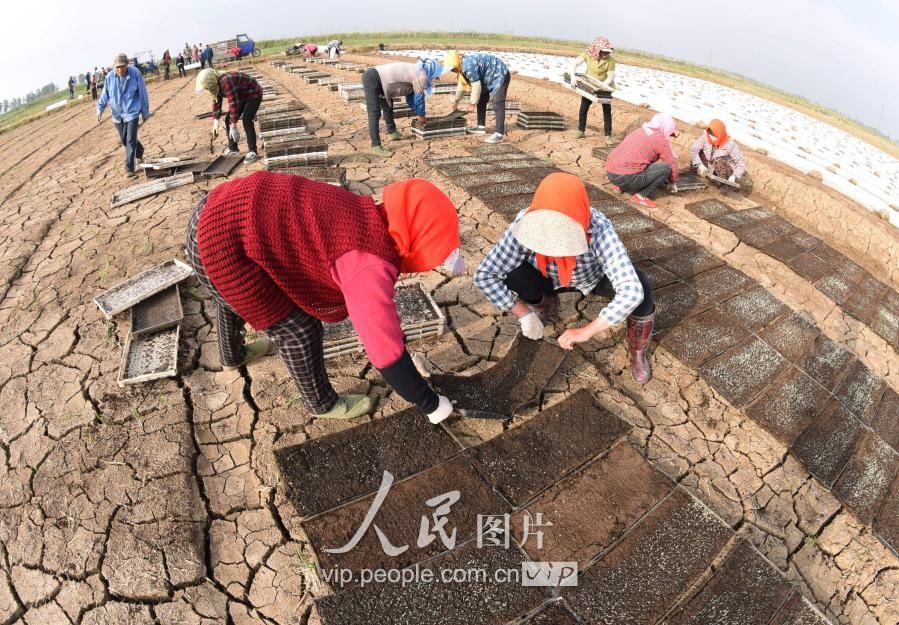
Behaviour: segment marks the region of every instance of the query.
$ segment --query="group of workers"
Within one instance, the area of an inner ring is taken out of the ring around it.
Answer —
[[[187,230],[187,252],[201,284],[210,292],[215,303],[219,355],[223,368],[234,369],[278,350],[310,413],[325,418],[354,418],[371,410],[367,395],[339,394],[331,386],[324,363],[323,322],[336,322],[349,317],[371,361],[391,387],[436,424],[453,414],[453,401],[436,393],[423,376],[420,358],[408,352],[393,296],[399,275],[440,269],[451,274],[464,273],[456,206],[433,183],[422,179],[401,180],[384,188],[380,202],[331,185],[288,174],[263,171],[218,185],[194,208]],[[611,222],[589,203],[584,183],[572,174],[557,171],[540,182],[529,207],[521,211],[474,271],[474,284],[493,305],[516,316],[524,339],[542,340],[545,324],[558,319],[561,292],[574,291],[610,298],[593,322],[564,330],[557,341],[568,350],[624,322],[633,378],[642,385],[653,376],[647,354],[655,317],[654,293],[646,276],[633,265]],[[372,147],[376,154],[389,154],[381,145],[378,128],[382,114],[391,139],[400,137],[392,114],[393,98],[404,97],[419,119],[426,119],[425,98],[443,73],[454,72],[459,83],[452,103],[457,105],[466,88],[471,90],[468,108],[477,112],[477,123],[466,131],[486,135],[486,105],[492,98],[497,130],[486,139],[492,144],[504,140],[505,97],[510,83],[510,71],[497,56],[452,51],[444,59],[382,65],[368,69],[363,77]],[[654,206],[652,195],[665,183],[675,193],[679,167],[670,141],[678,135],[675,120],[662,112],[626,136],[607,158],[606,169],[610,182],[644,206]],[[213,133],[218,132],[224,98],[228,100],[225,123],[230,149],[236,152],[240,135],[237,125],[242,118],[249,146],[248,162],[256,159],[256,137],[253,120],[263,97],[259,83],[248,74],[207,69],[197,75],[196,90],[213,96]],[[140,73],[120,54],[97,107],[98,122],[108,101],[113,107],[113,117],[126,150],[126,172],[144,150],[137,138],[137,117],[149,118],[148,100]],[[691,148],[691,163],[699,175],[738,181],[745,172],[743,157],[720,120],[713,120]],[[582,64],[610,89],[614,89],[614,62],[608,40],[598,37],[575,63],[571,76]],[[246,323],[262,334],[250,344],[243,343]],[[611,138],[611,109],[603,104],[606,138]],[[579,133],[584,132],[589,100],[581,105]]]
[[[452,274],[464,273],[456,206],[432,182],[414,177],[385,186],[380,202],[328,184],[285,173],[262,171],[219,185],[197,204],[187,228],[187,252],[201,284],[211,293],[215,304],[219,355],[223,368],[235,369],[277,350],[297,386],[308,412],[322,418],[352,418],[367,413],[372,404],[366,395],[336,394],[325,369],[322,322],[336,322],[349,317],[371,361],[392,388],[437,424],[453,413],[451,399],[437,394],[423,377],[419,360],[408,353],[394,299],[395,285],[401,274],[424,272],[439,268]],[[557,340],[567,350],[625,321],[632,376],[639,384],[650,380],[652,370],[646,353],[656,312],[647,276],[634,267],[611,222],[598,210],[590,207],[584,183],[575,175],[557,171],[541,181],[529,208],[522,210],[475,271],[474,282],[492,304],[516,316],[526,340],[542,340],[545,323],[558,318],[560,292],[575,291],[612,297],[595,320],[584,326],[566,329]],[[245,345],[243,333],[246,323],[265,334]]]

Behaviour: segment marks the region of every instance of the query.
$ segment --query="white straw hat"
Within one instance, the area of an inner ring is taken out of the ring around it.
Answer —
[[[526,213],[512,229],[512,234],[519,243],[528,249],[542,255],[559,257],[568,256],[578,256],[588,251],[588,243],[586,233],[579,223],[572,218],[560,212],[549,209],[535,209]]]

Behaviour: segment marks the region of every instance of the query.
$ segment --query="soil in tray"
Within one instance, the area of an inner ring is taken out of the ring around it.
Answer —
[[[398,313],[403,327],[418,323],[436,322],[441,318],[419,286],[413,285],[398,288],[395,298]],[[349,318],[332,324],[324,324],[324,341],[332,341],[347,338],[355,335],[355,330]]]
[[[503,359],[490,369],[472,376],[434,375],[430,380],[445,395],[455,402],[457,409],[475,416],[509,419],[519,409],[536,401],[545,386],[565,358],[565,351],[544,341],[532,341],[518,335]]]
[[[164,329],[177,323],[184,317],[180,301],[178,286],[175,285],[135,305],[131,310],[131,335],[137,335]]]

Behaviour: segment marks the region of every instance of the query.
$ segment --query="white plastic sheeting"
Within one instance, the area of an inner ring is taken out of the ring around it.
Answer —
[[[769,156],[805,173],[815,170],[820,173],[825,184],[873,211],[885,212],[893,225],[899,227],[899,160],[863,141],[830,125],[792,109],[722,85],[670,72],[620,64],[616,68],[616,85],[615,98],[635,104],[645,104],[657,111],[663,111],[689,124],[705,123],[714,118],[723,119],[732,138],[750,149],[765,148]],[[503,59],[512,71],[524,76],[563,83],[562,73],[568,71],[573,58],[554,55],[488,51]],[[384,54],[442,59],[445,50],[392,50]]]

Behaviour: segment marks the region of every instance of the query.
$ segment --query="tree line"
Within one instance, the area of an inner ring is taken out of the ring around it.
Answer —
[[[3,99],[0,103],[0,113],[5,113],[30,103],[49,94],[57,93],[60,89],[52,82],[51,82],[38,89],[28,93],[23,97],[17,97],[10,99]]]

